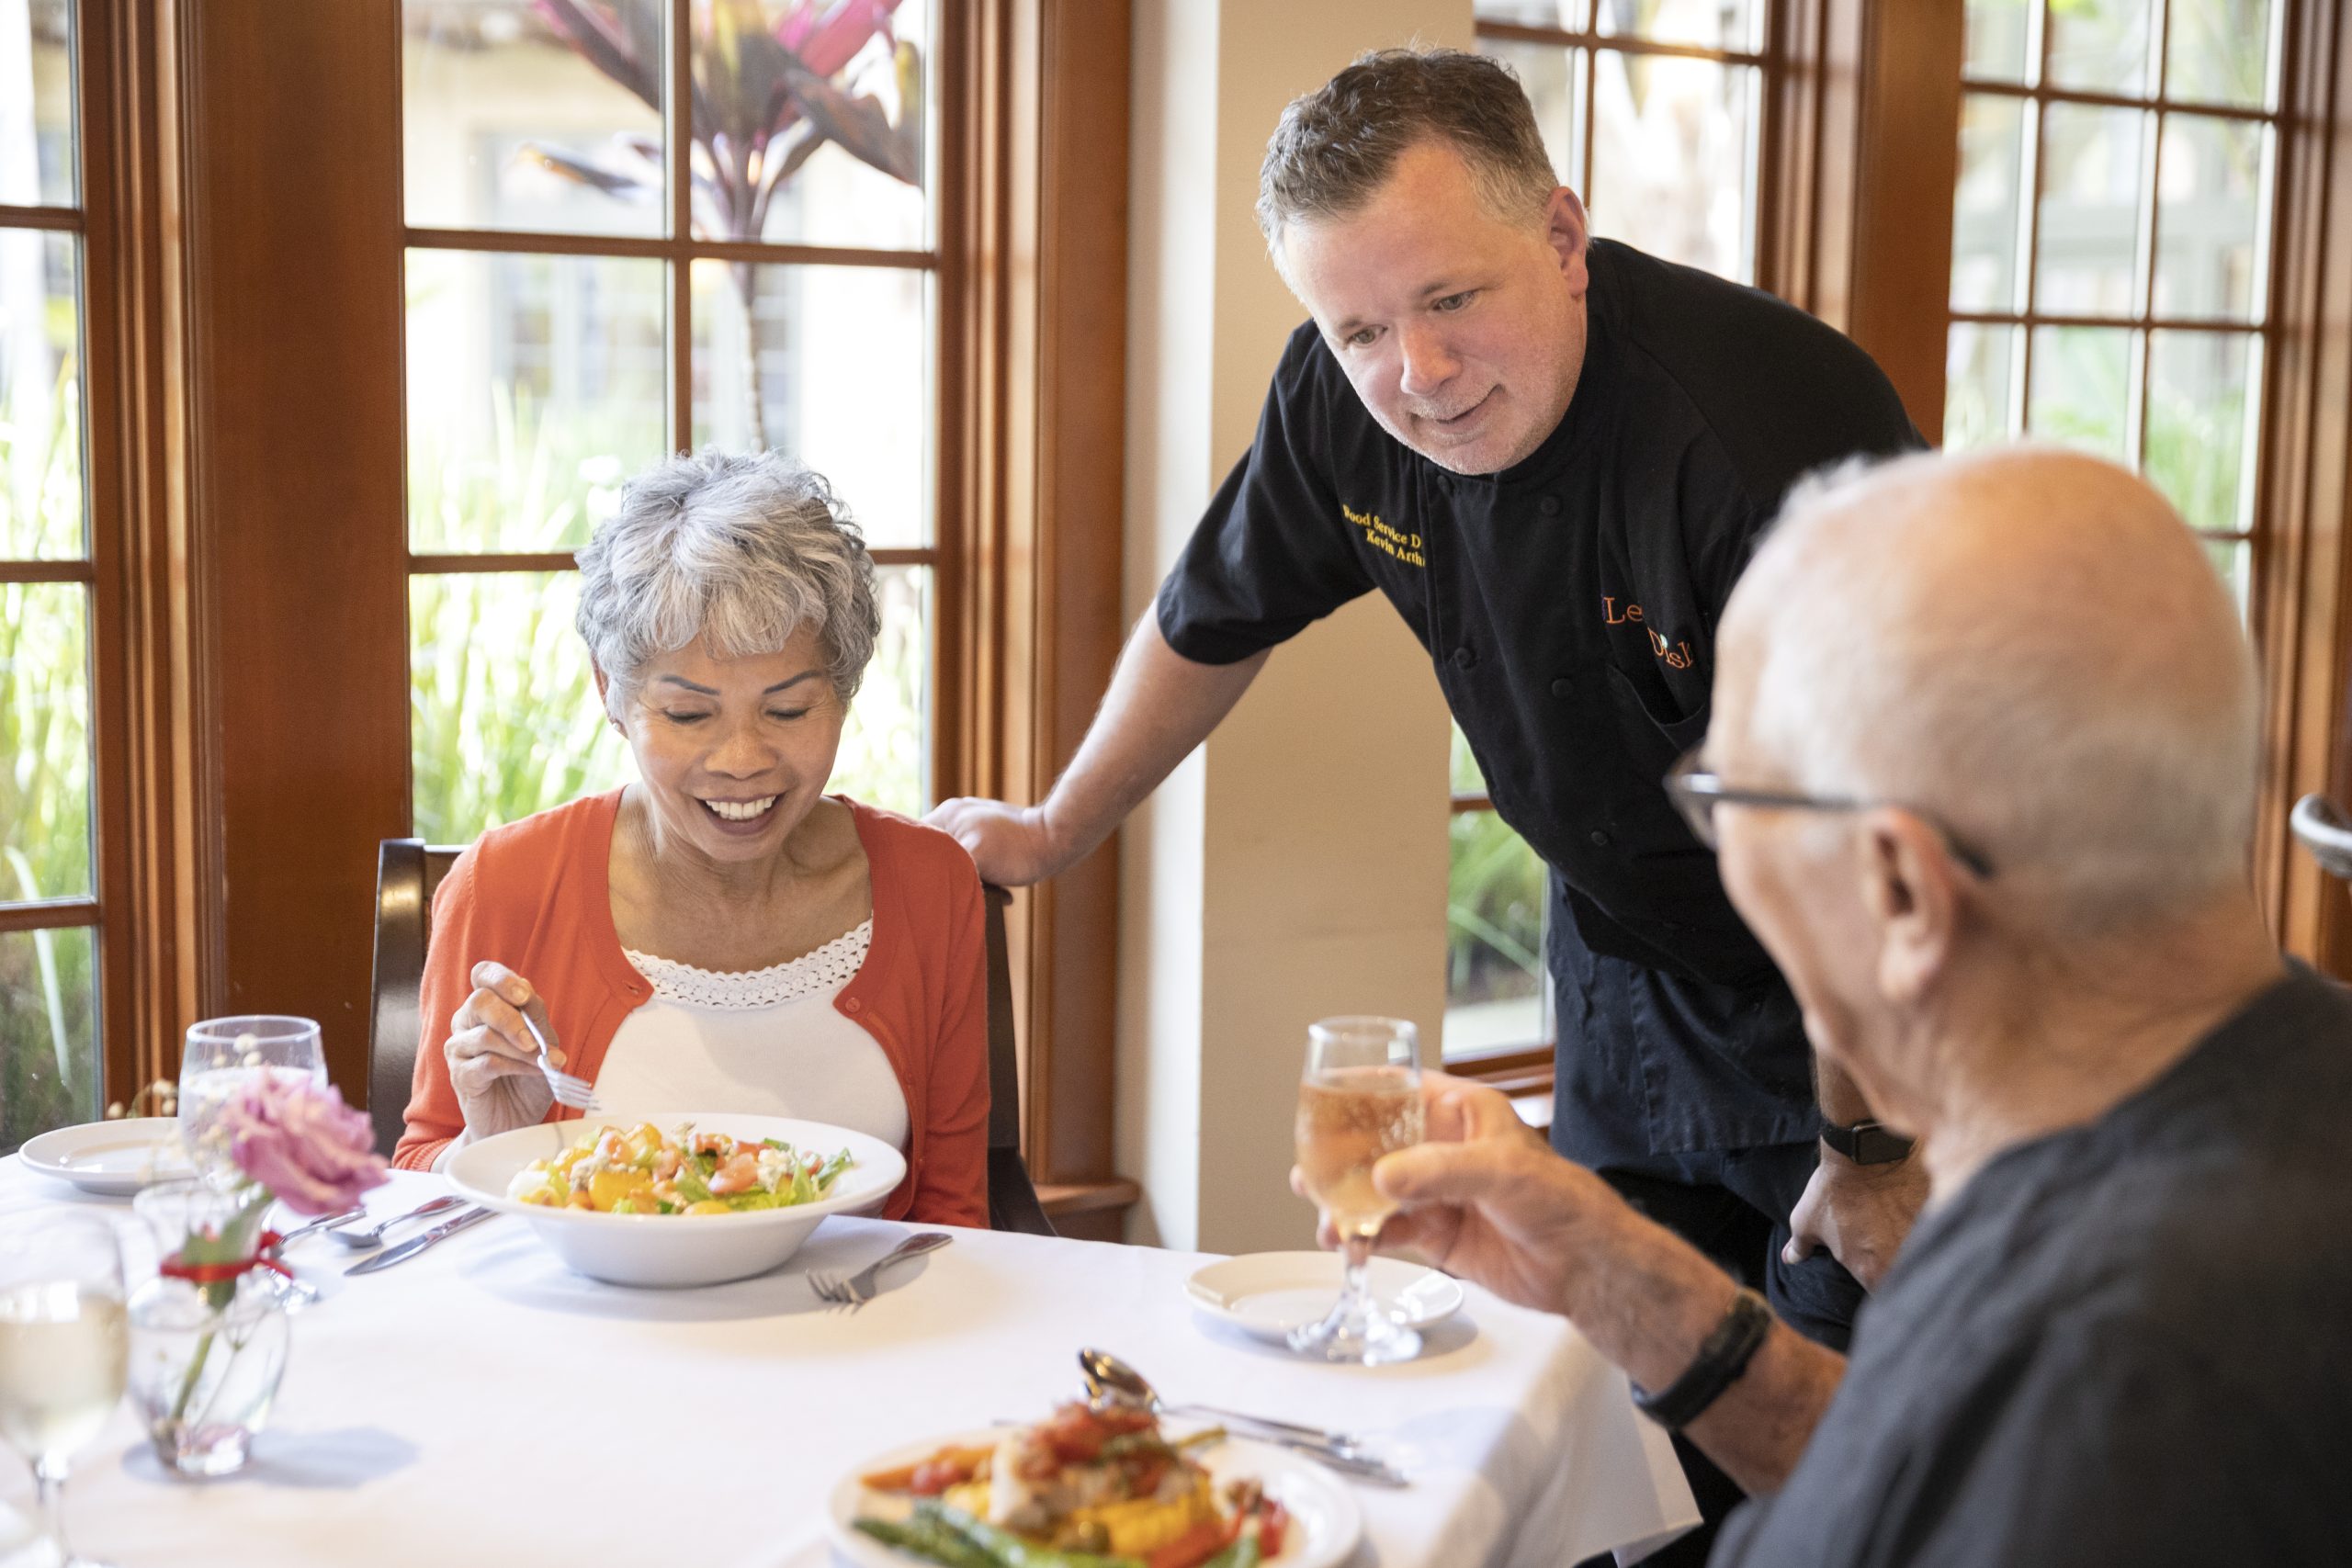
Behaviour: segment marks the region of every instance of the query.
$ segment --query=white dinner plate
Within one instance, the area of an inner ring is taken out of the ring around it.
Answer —
[[[1208,1446],[1198,1457],[1216,1483],[1221,1499],[1227,1482],[1253,1476],[1291,1517],[1282,1553],[1264,1561],[1274,1568],[1334,1568],[1353,1551],[1362,1535],[1362,1513],[1352,1494],[1335,1473],[1305,1458],[1271,1446],[1228,1438]],[[903,1518],[911,1511],[912,1502],[904,1496],[870,1492],[859,1479],[865,1474],[914,1463],[946,1447],[992,1446],[1005,1435],[1001,1427],[941,1436],[875,1456],[846,1472],[833,1491],[828,1511],[829,1530],[834,1549],[857,1568],[903,1568],[919,1561],[854,1529],[852,1521],[860,1517]]]
[[[126,1197],[157,1182],[190,1178],[196,1173],[176,1144],[177,1122],[170,1118],[140,1118],[99,1122],[57,1129],[27,1141],[18,1152],[26,1168],[99,1195]]]
[[[1338,1299],[1342,1284],[1343,1260],[1335,1252],[1302,1251],[1241,1255],[1204,1266],[1186,1280],[1186,1292],[1198,1310],[1261,1338],[1280,1341],[1295,1328],[1323,1320]],[[1368,1283],[1376,1303],[1403,1326],[1423,1330],[1458,1312],[1464,1299],[1461,1283],[1442,1272],[1396,1258],[1374,1257],[1368,1266]]]
[[[881,1206],[906,1174],[905,1159],[894,1146],[862,1133],[819,1122],[747,1113],[665,1111],[628,1117],[600,1117],[537,1124],[492,1136],[457,1151],[445,1172],[458,1192],[484,1207],[520,1216],[573,1270],[608,1283],[657,1288],[703,1286],[764,1273],[786,1261],[828,1215]],[[773,1137],[825,1156],[846,1147],[854,1163],[837,1178],[830,1196],[798,1206],[703,1216],[616,1214],[527,1204],[505,1196],[513,1177],[531,1161],[550,1158],[576,1143],[593,1141],[604,1127],[629,1128],[643,1120],[667,1131],[690,1122],[695,1129],[754,1141]]]

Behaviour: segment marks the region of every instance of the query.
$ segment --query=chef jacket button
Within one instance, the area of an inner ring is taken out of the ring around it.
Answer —
[[[1593,829],[1588,836],[1594,846],[1608,847],[1612,841],[1611,834],[1603,829]]]
[[[1545,516],[1557,515],[1561,510],[1561,503],[1558,498],[1553,495],[1545,495],[1538,501],[1538,511]]]
[[[1459,668],[1466,670],[1476,664],[1476,654],[1471,647],[1464,645],[1455,649],[1452,656],[1453,663]]]
[[[1574,683],[1565,677],[1553,680],[1549,685],[1550,694],[1556,698],[1565,698],[1570,695],[1574,689]]]

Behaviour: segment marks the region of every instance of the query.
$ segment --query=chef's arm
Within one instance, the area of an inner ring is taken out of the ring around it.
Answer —
[[[1023,886],[1053,876],[1097,847],[1215,728],[1238,702],[1269,656],[1263,651],[1232,664],[1206,664],[1184,657],[1166,643],[1154,608],[1144,615],[1125,648],[1102,705],[1071,762],[1041,806],[1020,807],[991,800],[963,798],[942,803],[927,819],[964,842],[985,881]]]

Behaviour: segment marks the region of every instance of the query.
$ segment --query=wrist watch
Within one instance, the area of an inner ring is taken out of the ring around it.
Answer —
[[[1822,1143],[1858,1166],[1896,1163],[1911,1155],[1916,1142],[1893,1132],[1875,1120],[1867,1118],[1847,1126],[1826,1122],[1819,1132]]]
[[[1700,1348],[1691,1365],[1666,1389],[1654,1393],[1632,1384],[1633,1402],[1638,1410],[1670,1431],[1679,1430],[1705,1411],[1745,1371],[1768,1337],[1776,1318],[1765,1300],[1756,1290],[1740,1288],[1725,1315]]]

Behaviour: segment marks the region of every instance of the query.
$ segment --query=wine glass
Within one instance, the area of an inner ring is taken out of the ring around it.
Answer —
[[[1307,1191],[1340,1235],[1345,1260],[1343,1292],[1327,1318],[1292,1331],[1287,1339],[1293,1348],[1330,1361],[1374,1365],[1409,1359],[1419,1352],[1421,1337],[1376,1308],[1365,1279],[1372,1247],[1396,1204],[1374,1189],[1370,1172],[1382,1155],[1422,1141],[1423,1124],[1416,1028],[1410,1021],[1375,1017],[1338,1017],[1311,1024],[1296,1122],[1296,1160]]]
[[[103,1568],[72,1552],[62,1528],[62,1499],[69,1459],[99,1435],[126,1387],[128,1330],[118,1236],[111,1224],[96,1215],[50,1212],[0,1219],[0,1434],[29,1461],[36,1481],[46,1547],[43,1560],[61,1568]]]
[[[323,1088],[327,1079],[318,1023],[304,1018],[252,1014],[198,1022],[188,1030],[179,1084],[178,1120],[179,1134],[199,1175],[217,1186],[233,1185],[243,1178],[222,1134],[216,1131],[223,1109],[238,1091],[262,1075],[304,1079]]]

